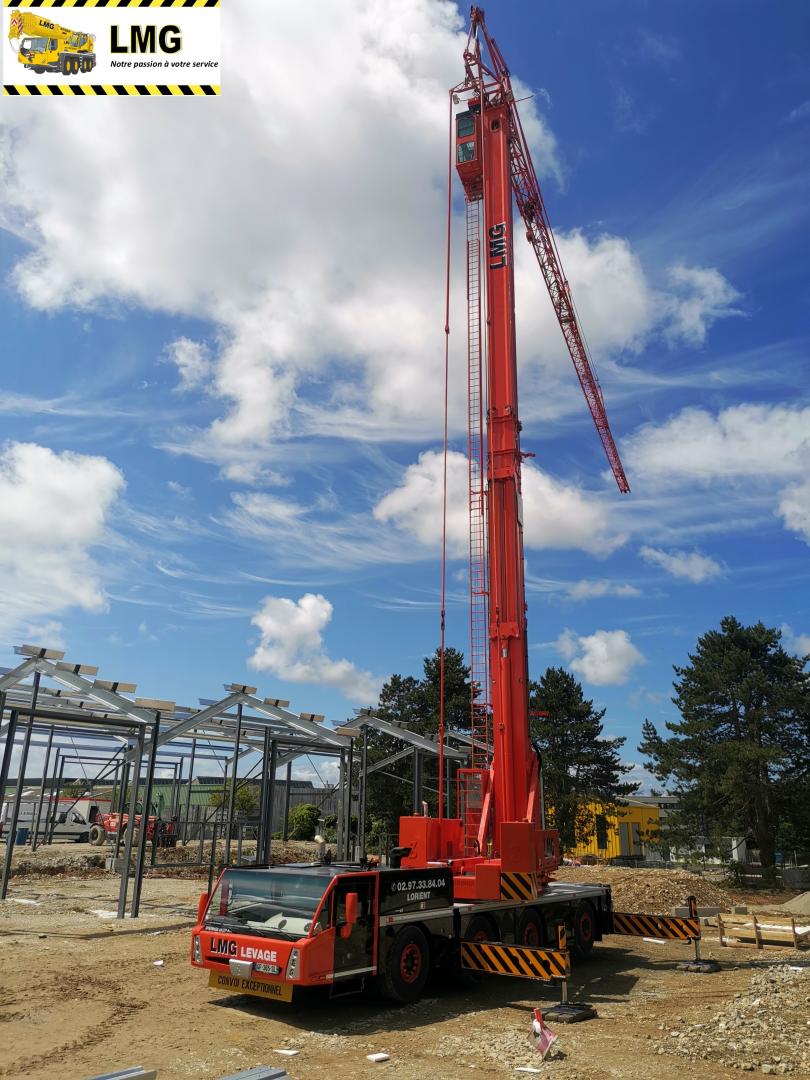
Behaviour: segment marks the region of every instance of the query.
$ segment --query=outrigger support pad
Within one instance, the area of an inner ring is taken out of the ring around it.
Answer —
[[[720,964],[714,960],[701,958],[701,938],[697,937],[693,939],[695,954],[694,960],[677,963],[677,969],[683,971],[706,974],[720,972]],[[690,918],[698,920],[697,899],[693,896],[689,896],[686,901],[689,908]]]
[[[597,1012],[594,1007],[582,1002],[572,1002],[568,1000],[568,980],[561,980],[561,1000],[559,1004],[541,1010],[543,1021],[552,1021],[565,1024],[571,1024],[597,1018]]]

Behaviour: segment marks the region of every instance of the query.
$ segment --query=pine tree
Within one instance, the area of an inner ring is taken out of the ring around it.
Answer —
[[[603,737],[603,720],[606,710],[595,710],[592,700],[585,699],[580,683],[564,668],[549,668],[538,682],[531,682],[529,699],[531,712],[548,712],[548,717],[531,716],[530,721],[531,737],[542,758],[545,801],[549,812],[548,823],[559,831],[562,849],[569,851],[592,834],[596,817],[588,804],[594,802],[601,804],[609,812],[627,796],[638,790],[638,784],[621,780],[633,767],[622,764],[619,752],[626,740],[622,738],[607,739]]]
[[[734,617],[721,619],[720,630],[712,630],[701,636],[687,666],[675,667],[674,698],[682,720],[666,724],[673,737],[660,736],[654,725],[645,720],[640,751],[650,759],[652,772],[661,780],[674,783],[674,793],[680,796],[681,811],[672,824],[683,833],[690,827],[704,836],[744,835],[756,843],[763,867],[774,867],[777,835],[787,822],[806,829],[807,815],[801,813],[810,796],[810,675],[803,670],[810,657],[793,657],[782,647],[780,631],[760,623],[745,627]]]

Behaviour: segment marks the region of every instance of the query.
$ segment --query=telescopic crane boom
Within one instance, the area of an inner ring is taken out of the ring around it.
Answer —
[[[510,174],[515,200],[526,227],[526,237],[535,252],[541,272],[596,428],[620,492],[629,493],[630,488],[610,429],[601,388],[592,368],[584,338],[580,330],[569,285],[565,277],[511,87],[510,75],[499,48],[487,29],[483,10],[472,6],[470,28],[464,59],[467,76],[463,88],[484,91],[491,103],[500,100],[506,107],[509,119]],[[481,40],[485,45],[491,61],[488,65],[482,57]]]
[[[473,613],[473,684],[485,687],[472,709],[473,768],[458,772],[459,819],[402,818],[400,836],[404,866],[443,863],[453,869],[456,899],[487,900],[508,898],[528,884],[537,896],[559,863],[559,839],[555,830],[545,829],[540,764],[529,734],[527,626],[524,577],[520,429],[516,348],[513,249],[513,202],[517,203],[596,427],[620,491],[630,490],[609,426],[602,396],[578,322],[569,286],[564,275],[513,94],[508,68],[486,27],[483,10],[473,7],[464,58],[465,78],[452,92],[454,101],[467,107],[455,115],[456,168],[466,196],[470,415],[471,591],[482,577],[487,582],[476,601],[486,608],[486,647],[475,649],[475,627],[483,621]],[[486,408],[477,405],[484,369],[479,346],[482,290],[486,317]],[[487,421],[479,439],[473,434],[475,408]],[[486,663],[477,671],[475,654],[486,653]],[[483,211],[483,252],[480,241],[480,207]]]

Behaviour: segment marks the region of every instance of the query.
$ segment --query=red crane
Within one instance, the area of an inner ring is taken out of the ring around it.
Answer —
[[[550,231],[505,67],[475,7],[465,55],[466,77],[453,92],[466,107],[457,114],[451,147],[466,195],[469,353],[470,491],[474,652],[473,767],[460,773],[458,818],[440,817],[412,816],[400,820],[400,846],[392,850],[387,867],[345,862],[225,869],[213,893],[201,896],[198,921],[192,933],[191,963],[209,969],[209,986],[290,1002],[297,987],[329,987],[341,995],[360,990],[374,978],[386,996],[400,1002],[414,1001],[423,990],[430,970],[469,967],[531,977],[565,977],[569,940],[582,954],[614,927],[609,886],[550,882],[559,861],[559,835],[544,827],[541,768],[529,738],[527,641],[522,536],[520,431],[515,343],[512,207],[517,200],[598,429],[622,491],[627,488]],[[486,318],[486,387],[483,383],[482,308]]]
[[[520,430],[516,352],[513,250],[513,200],[517,204],[598,433],[620,491],[630,489],[608,423],[602,393],[592,368],[554,240],[503,57],[486,27],[483,10],[473,7],[464,58],[465,79],[451,91],[455,103],[467,105],[455,117],[456,168],[465,192],[467,236],[471,603],[472,729],[472,768],[459,771],[459,818],[401,818],[400,845],[410,851],[402,865],[419,866],[441,863],[453,869],[455,898],[477,900],[509,898],[514,874],[539,894],[560,861],[557,831],[545,829],[540,764],[529,736],[527,637],[523,549]],[[483,303],[486,321],[486,395],[484,399],[481,320]]]

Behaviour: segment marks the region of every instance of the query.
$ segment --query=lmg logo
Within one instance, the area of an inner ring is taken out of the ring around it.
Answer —
[[[153,54],[157,51],[173,55],[182,49],[182,36],[180,28],[175,25],[164,25],[160,27],[153,25],[141,26],[132,24],[129,28],[129,42],[120,39],[120,27],[116,25],[111,26],[111,54]]]
[[[488,232],[489,244],[489,268],[492,270],[505,267],[507,262],[506,223],[503,222],[489,228]]]

